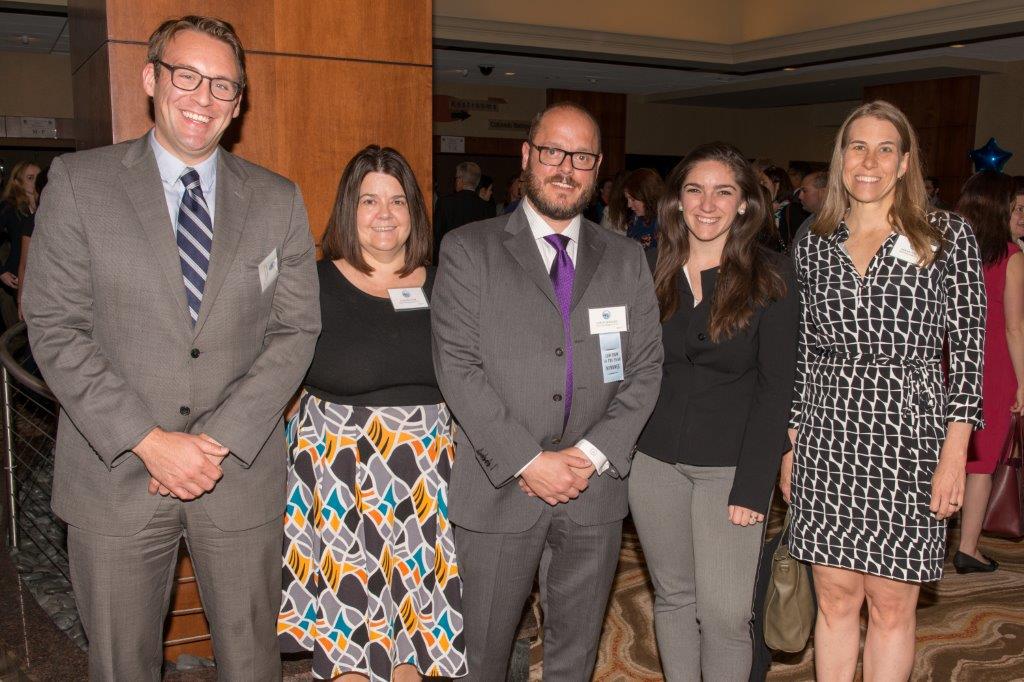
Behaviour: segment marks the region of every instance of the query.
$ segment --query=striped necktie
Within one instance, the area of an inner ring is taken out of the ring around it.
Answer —
[[[212,245],[212,219],[200,185],[200,176],[194,168],[186,168],[180,179],[185,188],[178,214],[176,238],[190,316],[193,327],[197,322],[207,275]]]

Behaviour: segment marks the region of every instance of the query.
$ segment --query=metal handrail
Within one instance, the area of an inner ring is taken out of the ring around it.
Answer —
[[[45,382],[36,377],[27,371],[19,364],[10,351],[9,346],[12,339],[19,336],[26,331],[26,324],[22,321],[12,326],[0,335],[0,363],[14,379],[31,390],[48,398],[55,399],[54,395]]]
[[[11,388],[12,379],[26,389],[46,399],[55,399],[53,393],[44,382],[23,368],[11,351],[12,340],[25,334],[27,328],[25,322],[18,322],[0,335],[0,393],[2,400],[2,419],[4,432],[4,471],[7,491],[6,510],[8,517],[8,530],[10,543],[13,548],[19,547],[17,486],[16,467],[16,460],[20,460],[15,451],[14,424],[15,411],[13,407]],[[34,449],[31,445],[27,444],[30,449]]]

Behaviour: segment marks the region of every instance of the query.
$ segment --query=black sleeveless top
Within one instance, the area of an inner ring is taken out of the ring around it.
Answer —
[[[339,404],[376,407],[393,406],[430,405],[442,402],[433,367],[429,309],[395,311],[390,299],[371,295],[359,289],[345,278],[332,261],[324,259],[317,263],[320,288],[322,328],[305,382],[306,389],[322,399]],[[423,288],[429,302],[436,269],[429,267]]]

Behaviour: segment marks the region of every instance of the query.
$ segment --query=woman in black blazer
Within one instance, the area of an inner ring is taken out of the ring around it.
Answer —
[[[721,142],[695,148],[672,172],[659,209],[660,235],[654,270],[663,326],[664,370],[659,402],[639,441],[629,480],[630,505],[655,589],[655,627],[666,680],[747,680],[751,662],[751,602],[766,517],[782,454],[790,448],[786,430],[793,390],[798,318],[798,295],[788,259],[759,245],[758,234],[772,218],[755,173],[737,149]]]

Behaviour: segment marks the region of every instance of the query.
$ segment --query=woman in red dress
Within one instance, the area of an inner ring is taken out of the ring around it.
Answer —
[[[965,185],[956,210],[974,229],[981,253],[988,304],[984,356],[983,387],[983,415],[985,427],[972,435],[968,452],[966,489],[962,511],[960,545],[953,561],[958,573],[996,571],[997,562],[981,554],[977,546],[992,484],[992,475],[1008,431],[1012,412],[1024,413],[1024,256],[1011,237],[1012,211],[1016,194],[1014,181],[1010,176],[994,171],[982,171],[971,177]]]

